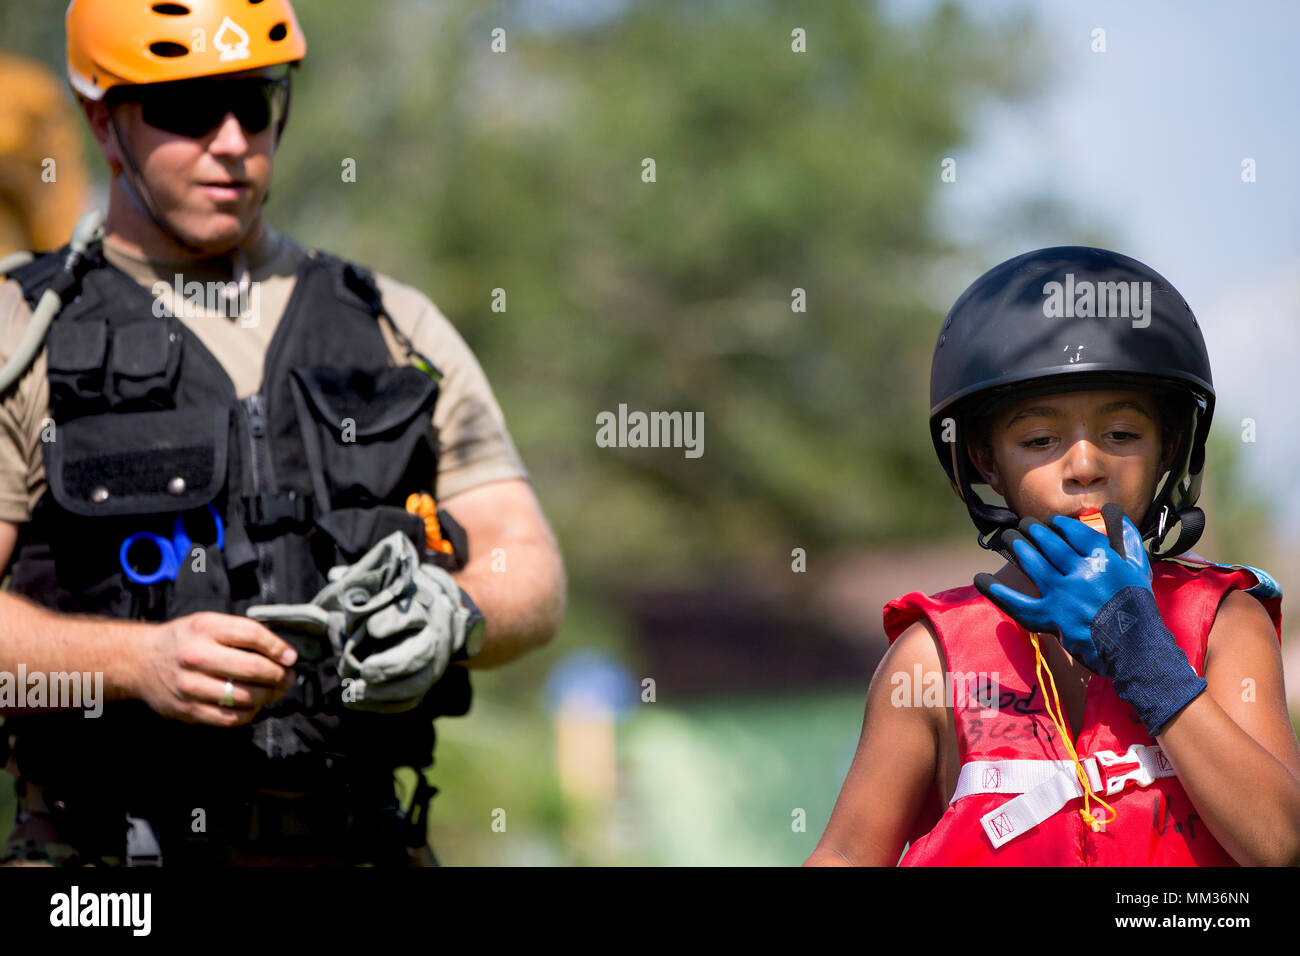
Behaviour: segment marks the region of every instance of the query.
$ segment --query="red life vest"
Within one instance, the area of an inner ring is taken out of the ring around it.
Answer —
[[[963,688],[956,687],[952,706],[961,768],[958,788],[945,812],[933,786],[899,865],[1237,866],[1205,827],[1167,760],[1128,706],[1113,693],[1112,681],[1095,675],[1088,684],[1076,751],[1094,790],[1116,814],[1097,833],[1082,820],[1083,788],[1036,680],[1036,655],[1027,633],[970,585],[929,596],[914,591],[884,605],[884,624],[890,643],[919,618],[928,617],[943,648],[949,675],[994,674],[998,698],[964,699]],[[1152,588],[1163,620],[1199,675],[1202,671],[1207,639],[1222,597],[1238,587],[1259,598],[1281,638],[1281,592],[1271,577],[1258,569],[1168,559],[1154,562]],[[1101,820],[1109,815],[1090,797],[1091,812]]]

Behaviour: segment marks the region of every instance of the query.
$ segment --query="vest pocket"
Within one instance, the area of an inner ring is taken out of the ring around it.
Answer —
[[[170,409],[174,407],[174,388],[180,367],[182,338],[173,318],[154,318],[115,327],[109,358],[109,400],[114,410]]]
[[[291,368],[293,390],[314,490],[321,514],[335,509],[372,507],[381,504],[395,504],[409,493],[430,491],[436,474],[436,434],[430,418],[438,396],[438,383],[420,370],[410,366],[368,369],[318,366]]]
[[[177,320],[169,316],[135,321],[110,327],[107,319],[55,322],[50,328],[47,341],[47,361],[53,411],[59,421],[111,411],[125,412],[174,409],[174,391],[181,362],[182,338]]]
[[[59,420],[107,410],[107,398],[104,390],[105,362],[109,339],[107,319],[98,321],[54,322],[48,332],[47,345],[47,361],[52,407]]]
[[[231,612],[231,585],[223,562],[224,556],[214,543],[194,541],[188,554],[177,554],[179,561],[176,579],[164,583],[165,613],[168,620],[203,611]]]
[[[65,510],[84,517],[147,515],[184,511],[203,506],[213,501],[226,483],[230,408],[223,407],[98,415],[58,424],[55,440],[44,446],[47,478],[53,499]]]

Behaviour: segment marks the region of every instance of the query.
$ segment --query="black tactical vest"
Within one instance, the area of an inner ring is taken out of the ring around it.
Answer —
[[[322,253],[308,255],[264,360],[261,392],[240,401],[228,375],[196,335],[170,313],[157,316],[155,296],[95,252],[74,300],[70,298],[49,329],[47,351],[54,440],[42,444],[48,489],[19,535],[11,588],[56,611],[160,622],[203,610],[242,615],[251,604],[309,602],[326,583],[329,567],[354,561],[394,530],[402,530],[425,555],[424,521],[403,508],[411,492],[433,492],[437,469],[437,434],[431,423],[438,382],[416,366],[394,366],[378,324],[387,320],[371,273]],[[58,792],[144,816],[216,803],[250,785],[305,792],[344,776],[383,784],[395,766],[427,767],[432,761],[434,716],[466,714],[470,700],[468,672],[452,666],[416,710],[402,714],[365,714],[344,708],[332,649],[299,645],[298,683],[285,699],[261,710],[252,724],[230,730],[163,719],[140,701],[109,702],[98,720],[73,710],[9,719],[20,775]],[[123,573],[121,545],[132,532],[151,531],[169,538],[182,511],[197,549],[182,558],[176,578],[143,587]],[[57,271],[66,249],[38,259],[12,274],[33,306]],[[201,532],[212,528],[210,504],[226,524],[223,550]]]

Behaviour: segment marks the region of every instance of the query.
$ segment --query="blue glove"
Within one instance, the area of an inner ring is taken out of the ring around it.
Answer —
[[[1021,569],[1037,587],[1042,597],[1034,599],[998,583],[987,572],[975,576],[974,586],[1016,622],[1030,630],[1058,633],[1064,648],[1089,669],[1113,680],[1116,694],[1132,707],[1152,737],[1180,710],[1208,686],[1195,672],[1184,653],[1162,622],[1150,583],[1153,574],[1138,531],[1119,506],[1110,502],[1101,508],[1108,534],[1104,536],[1073,517],[1054,516],[1051,527],[1030,517],[1020,521],[1021,534],[1011,530],[1003,534]]]

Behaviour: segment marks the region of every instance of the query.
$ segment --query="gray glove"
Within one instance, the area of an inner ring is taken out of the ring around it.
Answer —
[[[300,604],[296,605],[272,604],[251,606],[246,612],[247,616],[271,627],[298,650],[298,662],[316,662],[341,654],[345,616],[339,612],[331,613],[314,604]]]
[[[421,564],[416,547],[400,530],[389,535],[352,565],[335,566],[328,574],[330,582],[308,605],[261,605],[248,608],[248,617],[289,630],[323,635],[339,659],[339,676],[353,683],[345,689],[344,704],[352,709],[374,712],[402,712],[415,708],[453,659],[465,659],[478,651],[484,628],[482,615],[447,572],[430,563]]]

